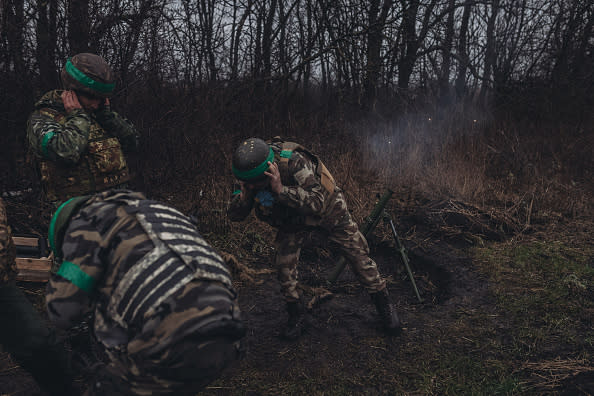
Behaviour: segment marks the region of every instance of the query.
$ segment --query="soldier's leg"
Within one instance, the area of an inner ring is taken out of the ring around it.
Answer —
[[[299,295],[297,291],[298,278],[298,270],[297,268],[304,236],[297,233],[290,233],[279,230],[274,241],[274,246],[276,250],[275,263],[278,273],[278,278],[280,282],[282,294],[287,302],[294,302],[299,300]]]
[[[386,284],[380,275],[376,263],[369,256],[369,249],[367,241],[351,217],[348,213],[343,217],[343,221],[334,228],[328,239],[338,245],[340,253],[344,256],[347,262],[359,281],[369,293],[374,293],[383,290]]]
[[[71,378],[68,368],[66,353],[62,346],[56,343],[54,330],[45,325],[42,318],[19,288],[13,284],[5,284],[0,287],[0,342],[5,350],[26,370],[32,375],[42,389],[51,395],[67,395],[72,393],[71,386]]]
[[[278,276],[281,286],[281,291],[287,304],[288,319],[286,328],[283,330],[281,335],[285,338],[293,340],[299,337],[303,331],[304,323],[304,309],[301,303],[299,294],[297,290],[298,265],[301,248],[305,234],[295,233],[290,233],[279,230],[276,236],[274,244],[276,251],[275,262],[278,272]]]
[[[399,333],[401,328],[400,321],[390,302],[385,280],[380,277],[376,262],[369,257],[369,250],[368,243],[356,224],[347,212],[342,221],[338,226],[333,229],[329,239],[339,245],[339,249],[347,261],[360,282],[369,293],[385,328],[388,333],[393,334]]]

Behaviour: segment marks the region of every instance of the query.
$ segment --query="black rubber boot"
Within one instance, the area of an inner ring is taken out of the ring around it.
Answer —
[[[399,335],[402,330],[400,321],[397,314],[393,308],[389,301],[389,295],[387,289],[382,289],[384,290],[374,293],[370,294],[382,322],[385,331],[390,335]]]
[[[303,332],[304,328],[304,322],[305,316],[303,307],[300,302],[296,301],[297,302],[287,302],[288,321],[286,326],[282,333],[282,337],[288,340],[295,340],[299,338]]]

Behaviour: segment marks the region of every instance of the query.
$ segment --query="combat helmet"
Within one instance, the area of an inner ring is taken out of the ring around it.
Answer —
[[[95,54],[87,53],[80,53],[68,59],[64,67],[61,72],[61,77],[64,89],[82,92],[95,97],[107,98],[111,96],[115,86],[114,79],[114,75],[110,67],[103,58]]]
[[[257,182],[267,177],[263,173],[268,170],[268,162],[274,162],[274,152],[264,140],[257,138],[249,138],[242,142],[234,153],[232,160],[232,171],[236,178],[243,181],[252,182]]]

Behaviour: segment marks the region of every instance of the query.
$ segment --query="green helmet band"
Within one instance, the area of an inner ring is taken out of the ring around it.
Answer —
[[[73,78],[78,82],[84,86],[98,92],[105,93],[111,93],[115,87],[115,83],[104,83],[94,80],[86,75],[80,70],[75,67],[72,63],[70,58],[68,58],[65,67],[66,72]]]
[[[73,214],[77,212],[80,207],[91,197],[89,196],[80,196],[78,197],[73,197],[60,205],[53,216],[49,226],[48,237],[51,251],[54,252],[55,258],[61,258],[62,256],[61,246],[65,231],[69,221]]]
[[[274,153],[272,149],[269,149],[269,154],[266,160],[259,165],[255,168],[249,170],[243,171],[239,170],[232,165],[232,170],[234,174],[238,179],[243,180],[249,180],[257,178],[263,174],[268,168],[268,162],[273,162],[274,158]]]

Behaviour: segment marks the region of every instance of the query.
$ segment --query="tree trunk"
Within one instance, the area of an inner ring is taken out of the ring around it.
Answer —
[[[497,54],[495,50],[495,25],[499,11],[500,0],[492,0],[491,7],[491,14],[488,18],[486,36],[486,43],[484,65],[483,83],[482,84],[479,96],[479,103],[486,104],[487,91],[491,88],[492,76]]]
[[[55,57],[55,52],[57,39],[56,28],[56,18],[57,8],[55,0],[50,1],[49,8],[47,0],[37,0],[37,17],[36,33],[37,43],[36,54],[40,75],[38,87],[43,92],[59,86],[59,78],[56,70]]]
[[[89,51],[89,5],[88,0],[69,0],[68,5],[68,24],[69,28],[68,33],[68,39],[70,47],[70,51],[71,55],[75,55],[75,54]]]
[[[392,6],[393,2],[389,0],[384,1],[380,10],[380,0],[372,0],[370,5],[369,18],[369,25],[367,39],[367,56],[366,75],[364,85],[365,98],[364,103],[366,107],[371,109],[375,108],[377,97],[377,87],[381,71],[381,48],[383,40],[383,32],[386,19],[389,11]]]
[[[264,22],[262,38],[262,52],[263,74],[265,77],[269,77],[271,75],[272,67],[272,59],[271,61],[273,38],[273,29],[274,17],[276,13],[277,5],[277,0],[271,0],[271,4]]]
[[[439,94],[441,102],[445,102],[449,101],[450,94],[450,83],[449,85],[451,66],[451,54],[453,46],[454,26],[454,16],[457,8],[455,4],[455,0],[448,0],[448,15],[446,23],[446,29],[444,38],[442,42],[442,61],[440,73],[438,78],[439,82]]]
[[[465,3],[459,32],[458,51],[459,65],[455,84],[456,94],[457,98],[462,98],[466,92],[466,77],[469,61],[467,46],[467,39],[469,23],[473,0],[467,0]]]

